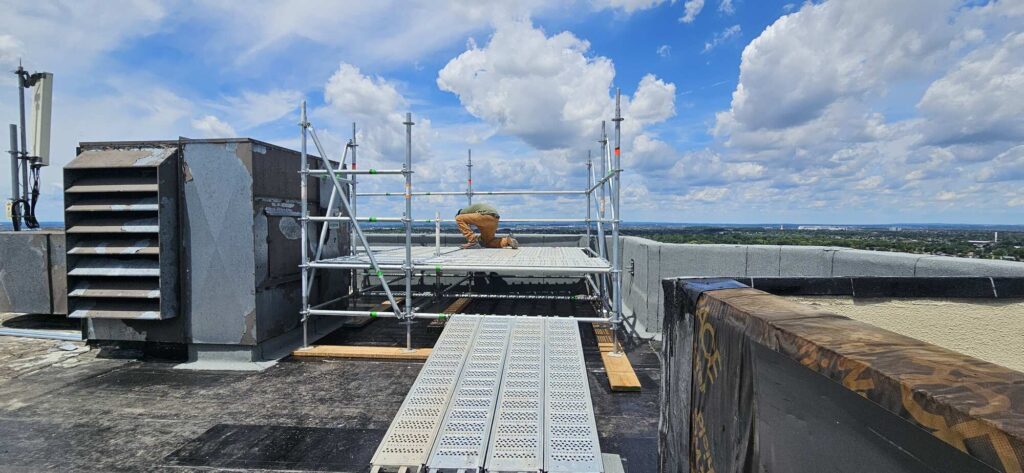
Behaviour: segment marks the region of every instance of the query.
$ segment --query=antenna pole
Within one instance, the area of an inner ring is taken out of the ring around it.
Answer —
[[[25,98],[24,89],[28,87],[26,79],[28,74],[20,64],[16,72],[18,76],[19,103],[20,109],[20,131],[21,147],[20,151],[21,157],[24,162],[21,168],[23,185],[22,188],[22,198],[25,206],[30,205],[28,191],[29,183],[28,168],[29,168],[27,144],[26,121]],[[26,208],[26,216],[32,212]]]
[[[12,182],[10,203],[11,207],[11,218],[14,231],[20,231],[21,227],[21,219],[19,211],[19,182],[18,171],[19,167],[18,136],[17,125],[10,123],[10,152],[11,182]]]

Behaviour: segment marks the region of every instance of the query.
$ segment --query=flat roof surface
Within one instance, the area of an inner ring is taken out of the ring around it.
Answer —
[[[262,372],[199,372],[174,369],[175,363],[108,358],[118,353],[99,353],[77,342],[69,352],[56,347],[66,342],[0,336],[0,464],[12,469],[72,471],[207,471],[213,467],[268,471],[368,471],[370,458],[421,368],[422,362],[309,359],[288,359]],[[640,393],[611,393],[592,331],[588,324],[580,326],[588,375],[602,451],[623,455],[631,471],[656,471],[660,370],[658,358],[646,344],[635,347],[628,355],[644,387]],[[360,329],[342,329],[320,343],[355,343],[385,346],[403,345],[405,329],[393,320],[378,320]],[[430,321],[416,321],[413,344],[431,347],[441,328],[429,328]]]

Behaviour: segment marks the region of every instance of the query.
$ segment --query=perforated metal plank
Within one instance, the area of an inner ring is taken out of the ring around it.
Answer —
[[[442,247],[439,255],[435,255],[436,249],[432,247],[412,247],[412,257],[414,265],[445,268],[447,266],[493,268],[535,268],[539,270],[546,268],[573,268],[579,273],[607,272],[611,264],[605,259],[588,255],[583,248],[573,247],[522,247],[517,250],[490,248],[460,249],[456,247]],[[386,267],[404,264],[405,256],[404,247],[374,247],[373,252],[378,264]],[[369,265],[369,259],[364,250],[354,255],[325,259],[321,262]]]
[[[469,349],[473,345],[480,319],[476,317],[459,317],[449,321],[444,331],[438,340],[431,355],[426,362],[380,444],[371,461],[374,471],[387,472],[407,471],[411,473],[420,471],[427,460],[463,368]]]
[[[543,466],[543,435],[544,363],[545,341],[544,330],[545,320],[541,318],[517,318],[511,333],[505,364],[505,372],[501,382],[486,463],[486,470],[492,472],[513,472],[540,471]]]
[[[546,322],[545,341],[544,449],[544,471],[549,473],[564,472],[582,473],[587,472],[600,473],[604,471],[578,325],[574,320],[548,318]]]
[[[468,471],[478,471],[483,467],[494,411],[506,358],[506,351],[510,336],[510,328],[515,324],[515,320],[507,317],[483,317],[480,322],[474,342],[463,369],[427,464],[430,472],[441,472],[460,473]]]

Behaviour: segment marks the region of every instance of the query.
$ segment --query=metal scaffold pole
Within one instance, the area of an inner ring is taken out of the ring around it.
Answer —
[[[412,250],[412,165],[412,128],[414,124],[411,117],[411,113],[407,113],[405,122],[406,130],[406,150],[405,163],[403,168],[405,180],[405,213],[404,217],[405,233],[405,260],[404,264],[406,296],[405,301],[406,349],[411,351],[411,328],[413,321],[412,271],[413,273]]]
[[[303,348],[308,346],[309,293],[309,269],[307,265],[309,261],[308,254],[308,221],[303,220],[300,227],[301,251],[301,257],[303,265],[301,269],[302,311]],[[308,177],[309,165],[307,157],[307,127],[306,102],[302,101],[300,125],[301,133],[301,146],[300,201],[301,213],[303,217],[308,216]]]
[[[615,125],[615,144],[612,164],[614,176],[612,180],[613,184],[612,195],[612,270],[614,288],[613,292],[614,302],[614,316],[612,326],[612,333],[614,345],[613,355],[621,353],[618,337],[618,332],[622,324],[622,277],[621,244],[619,237],[619,230],[621,219],[620,197],[621,193],[620,177],[621,165],[621,123],[623,119],[621,115],[621,91],[616,89],[616,114],[614,119]]]
[[[586,235],[587,247],[590,248],[592,244],[591,225],[592,227],[592,199],[591,192],[588,190],[593,186],[592,165],[592,160],[591,151],[588,150],[586,163],[587,173],[587,187],[588,191],[586,193],[587,204],[586,217],[587,221],[586,226]]]
[[[605,194],[607,180],[602,180],[602,182],[599,187],[599,193],[597,201],[598,211],[598,220],[596,225],[597,231],[597,245],[598,255],[608,261],[608,254],[606,246],[606,241],[603,223],[605,219],[605,203],[606,199]],[[599,141],[602,147],[601,151],[602,155],[600,162],[600,172],[603,179],[607,173],[607,163],[604,158],[608,142],[606,133],[605,122],[602,120],[601,131],[602,137]],[[602,312],[611,308],[611,298],[608,291],[609,282],[605,276],[601,275],[598,279],[600,280],[600,291],[602,296]],[[595,180],[593,176],[590,179]]]
[[[401,315],[400,308],[396,302],[379,264],[376,259],[364,234],[355,219],[349,218],[361,245],[366,251],[370,267],[381,282],[386,293],[390,306],[397,317]],[[305,126],[309,129],[310,135],[319,152],[321,161],[326,175],[330,177],[346,214],[352,215],[351,204],[345,193],[338,175],[334,168],[330,166],[330,163],[312,125],[305,121]],[[312,267],[330,267],[322,265],[319,261],[312,263],[306,259],[303,266]],[[303,222],[316,221],[322,220],[309,217],[307,213],[302,216]],[[313,175],[312,171],[307,170],[307,175]]]
[[[349,177],[351,181],[350,185],[351,193],[350,199],[352,207],[351,217],[356,219],[358,206],[357,199],[357,174],[353,174]],[[357,137],[356,122],[352,123],[352,136],[350,142],[352,160],[352,164],[351,168],[353,171],[357,170]],[[353,293],[358,293],[361,288],[360,278],[358,276],[358,270],[351,271],[351,285]],[[353,227],[350,233],[350,254],[354,255],[357,249],[356,242],[357,236]]]
[[[468,175],[467,184],[467,191],[468,205],[472,207],[473,201],[473,189],[472,185],[473,181],[472,176],[472,151],[470,148],[467,155],[467,171]]]

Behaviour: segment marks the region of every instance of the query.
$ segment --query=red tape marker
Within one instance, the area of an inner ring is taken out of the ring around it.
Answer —
[[[614,152],[616,156],[619,156],[620,154],[620,148],[615,148]]]

